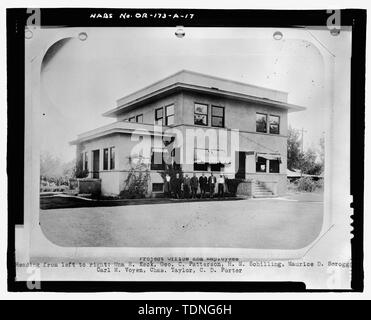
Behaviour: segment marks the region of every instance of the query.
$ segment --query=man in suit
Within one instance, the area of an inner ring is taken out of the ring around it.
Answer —
[[[179,199],[180,199],[182,195],[181,192],[182,183],[182,179],[179,174],[178,172],[175,177],[172,177],[170,182],[172,193],[173,191],[174,197],[174,198]]]
[[[191,180],[188,175],[189,174],[186,174],[184,179],[183,180],[183,184],[184,198],[188,199],[190,195],[191,181]]]
[[[212,172],[211,175],[208,180],[209,187],[210,193],[210,198],[213,198],[214,196],[215,191],[215,187],[217,180],[215,176],[214,176]]]
[[[201,192],[201,198],[203,198],[206,194],[207,183],[207,179],[204,173],[203,173],[201,177],[200,176],[199,181]]]
[[[197,196],[197,192],[199,183],[198,179],[196,175],[196,173],[194,173],[193,177],[192,177],[190,182],[191,184],[192,198],[196,198]]]

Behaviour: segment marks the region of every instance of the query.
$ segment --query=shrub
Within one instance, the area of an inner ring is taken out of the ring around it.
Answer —
[[[228,190],[229,193],[234,196],[236,195],[238,186],[238,185],[245,180],[241,179],[226,179],[226,183]]]
[[[299,192],[300,191],[312,192],[316,190],[317,185],[315,181],[313,181],[311,177],[301,177],[297,182]]]
[[[317,179],[319,180],[315,181],[314,182],[316,186],[316,189],[323,189],[324,185],[324,180],[322,179]]]
[[[132,159],[129,159],[131,166],[131,168],[125,181],[125,186],[124,190],[120,194],[120,198],[133,199],[144,198],[148,191],[148,186],[150,179],[150,175],[149,170],[147,165],[143,163],[143,159],[139,157],[139,161],[135,164],[133,163]]]
[[[83,167],[83,160],[84,159],[80,158],[77,163],[76,166],[75,170],[75,174],[76,178],[86,178],[88,176],[89,172],[88,170],[84,170]]]

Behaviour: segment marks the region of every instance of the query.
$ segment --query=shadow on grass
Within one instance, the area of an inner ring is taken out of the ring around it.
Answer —
[[[40,208],[44,210],[51,209],[75,208],[90,207],[110,207],[115,206],[138,205],[163,204],[172,203],[198,202],[217,201],[223,200],[224,201],[243,200],[244,198],[231,196],[222,198],[218,198],[186,199],[155,198],[135,199],[117,199],[103,200],[87,199],[75,197],[57,196],[51,196],[49,197],[40,197]]]

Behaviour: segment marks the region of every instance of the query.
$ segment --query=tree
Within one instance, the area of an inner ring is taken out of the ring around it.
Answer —
[[[316,151],[310,148],[304,152],[301,151],[301,142],[300,131],[296,129],[289,127],[288,133],[287,148],[287,166],[289,170],[299,169],[302,173],[314,175],[319,175],[322,173],[324,165],[324,142],[323,137],[320,141],[319,162],[318,160],[318,156]]]
[[[302,172],[307,174],[314,175],[320,175],[322,172],[322,164],[319,162],[317,162],[317,153],[312,149],[308,149],[303,155],[301,162],[300,168]]]
[[[288,169],[292,170],[295,169],[300,169],[303,156],[302,152],[301,151],[301,143],[300,134],[299,130],[289,127],[288,131],[287,148],[287,165]]]
[[[325,140],[323,135],[320,139],[319,146],[320,144],[319,154],[320,162],[322,166],[322,169],[324,169],[325,159]]]
[[[68,179],[75,177],[75,161],[73,160],[64,164],[58,157],[54,156],[48,152],[43,152],[40,156],[40,177],[45,181],[52,182],[58,185],[64,184],[68,184]]]

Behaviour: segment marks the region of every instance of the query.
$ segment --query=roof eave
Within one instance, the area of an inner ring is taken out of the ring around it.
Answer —
[[[210,88],[192,85],[181,83],[176,83],[169,86],[156,91],[122,105],[118,107],[103,113],[103,116],[110,117],[117,117],[118,113],[136,104],[141,104],[150,99],[153,99],[160,95],[169,94],[175,90],[175,89],[179,89],[195,91],[206,93],[214,95],[225,96],[239,100],[249,101],[262,104],[269,105],[274,107],[288,110],[288,112],[293,112],[302,111],[307,108],[300,106],[279,101],[267,99],[229,91],[221,90],[214,88]]]

